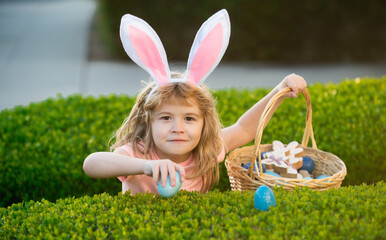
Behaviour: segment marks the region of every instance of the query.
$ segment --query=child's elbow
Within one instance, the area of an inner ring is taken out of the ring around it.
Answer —
[[[90,176],[91,178],[92,174],[92,171],[96,156],[96,153],[93,153],[86,157],[86,159],[84,161],[83,165],[83,169],[86,175]]]

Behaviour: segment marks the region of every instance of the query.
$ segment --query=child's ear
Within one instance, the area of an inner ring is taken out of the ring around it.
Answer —
[[[120,33],[121,41],[126,52],[131,59],[137,64],[149,73],[154,81],[156,81],[157,85],[162,85],[170,81],[170,72],[165,51],[161,41],[155,31],[151,28],[149,24],[143,20],[130,14],[126,14],[121,18]]]
[[[189,56],[185,80],[198,85],[203,82],[216,67],[222,58],[228,46],[230,35],[230,20],[227,11],[224,9],[211,16],[206,22],[205,21],[197,33],[192,46]]]

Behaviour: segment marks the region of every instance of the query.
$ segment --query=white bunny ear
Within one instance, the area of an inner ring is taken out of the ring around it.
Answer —
[[[283,143],[277,140],[274,140],[273,143],[273,147],[274,151],[279,151],[284,149],[285,148]]]
[[[170,72],[165,51],[163,46],[158,36],[148,23],[141,19],[130,14],[126,14],[121,18],[120,35],[123,46],[127,54],[134,62],[147,71],[158,85],[162,85],[170,81]]]
[[[302,148],[295,148],[293,149],[292,149],[290,153],[292,154],[290,155],[295,155],[304,151],[303,150]]]
[[[299,145],[297,141],[294,141],[290,142],[287,146],[287,148],[292,149],[294,149]]]
[[[230,23],[229,16],[226,10],[224,8],[212,16],[205,22],[203,24],[197,33],[190,52],[187,67],[187,71],[185,77],[185,81],[198,85],[203,82],[219,63],[227,48],[230,36]]]

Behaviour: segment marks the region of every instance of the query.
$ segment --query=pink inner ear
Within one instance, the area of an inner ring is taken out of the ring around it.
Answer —
[[[168,82],[169,79],[167,74],[165,65],[163,62],[158,49],[154,42],[145,32],[138,28],[130,25],[129,30],[130,36],[130,40],[135,49],[138,56],[145,66],[149,68],[153,73],[155,78],[157,78],[153,80],[158,81],[159,85],[162,85]]]
[[[205,38],[201,43],[194,56],[190,69],[190,73],[186,81],[191,81],[196,85],[208,72],[216,62],[220,53],[223,43],[223,30],[221,24],[222,23],[218,23]]]

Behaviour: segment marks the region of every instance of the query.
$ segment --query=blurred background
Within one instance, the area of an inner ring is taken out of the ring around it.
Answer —
[[[386,75],[386,2],[381,0],[353,1],[315,0],[311,1],[291,0],[255,1],[239,0],[206,1],[150,0],[135,1],[125,0],[0,0],[0,110],[43,100],[60,94],[64,96],[75,94],[90,95],[127,94],[133,96],[141,89],[140,80],[145,80],[149,78],[145,71],[133,64],[122,48],[119,37],[119,26],[122,15],[129,13],[144,19],[155,29],[164,45],[172,70],[184,70],[192,42],[197,31],[203,22],[213,14],[224,7],[230,14],[232,32],[228,49],[222,61],[206,82],[209,87],[216,89],[235,87],[272,87],[279,83],[285,76],[293,72],[303,76],[311,84],[317,82],[339,82],[346,78],[367,77],[380,77]]]

